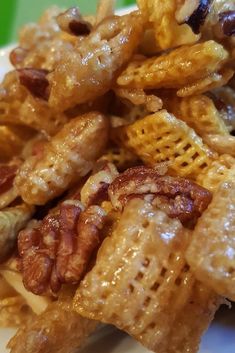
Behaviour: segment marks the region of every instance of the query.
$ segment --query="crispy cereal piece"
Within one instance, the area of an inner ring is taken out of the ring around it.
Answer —
[[[16,335],[11,340],[8,345],[11,353],[72,353],[82,345],[87,337],[95,330],[97,323],[93,321],[80,317],[79,315],[72,311],[71,298],[64,300],[60,300],[50,305],[46,311],[34,319],[33,323],[27,325],[23,328],[20,328]]]
[[[235,160],[232,156],[228,155],[224,154],[226,155],[220,155],[218,159],[214,160],[209,167],[205,169],[202,173],[198,174],[197,179],[196,177],[196,182],[201,185],[205,188],[213,192],[213,191],[217,190],[218,187],[220,183],[235,176]]]
[[[177,1],[173,0],[138,0],[137,2],[141,11],[146,18],[147,16],[147,20],[154,29],[155,35],[155,39],[159,49],[166,49],[185,44],[190,44],[195,42],[201,37],[193,33],[192,29],[186,24],[178,24],[175,16],[177,9]]]
[[[234,157],[235,157],[235,137],[230,135],[206,135],[204,138],[204,140],[210,148],[219,153],[220,154],[229,154]]]
[[[91,170],[96,159],[99,158],[106,144],[108,131],[108,122],[105,116],[96,112],[93,112],[77,117],[65,125],[61,131],[50,140],[44,147],[40,156],[33,156],[25,161],[19,170],[18,174],[15,179],[15,186],[23,200],[30,204],[43,205],[49,200],[63,193],[66,189],[85,175]]]
[[[235,248],[235,182],[231,180],[221,184],[208,208],[199,220],[193,233],[193,238],[187,253],[187,259],[195,273],[195,276],[201,281],[212,288],[219,294],[233,301],[235,300],[235,260],[234,256]]]
[[[105,239],[98,253],[96,264],[86,276],[78,289],[74,299],[74,309],[83,316],[113,324],[137,339],[147,348],[156,352],[165,353],[172,352],[169,341],[173,340],[175,351],[192,353],[197,351],[201,335],[210,322],[216,308],[209,307],[209,300],[202,297],[195,302],[191,302],[195,296],[194,292],[195,278],[185,262],[184,255],[188,242],[188,231],[184,229],[178,220],[169,219],[164,213],[153,208],[152,204],[140,199],[132,199],[125,208],[120,220],[112,235]],[[187,347],[182,347],[182,340],[185,339],[184,330],[179,330],[179,336],[175,327],[177,322],[181,322],[181,326],[188,324],[196,332],[192,339],[188,338]],[[196,307],[207,308],[207,314],[200,320],[196,315]],[[183,317],[182,312],[190,303],[195,312],[189,317]],[[215,295],[210,291],[211,300]],[[176,336],[174,342],[172,332]]]
[[[228,68],[224,68],[218,72],[215,72],[211,74],[204,78],[199,79],[199,80],[194,82],[194,83],[186,85],[177,91],[177,95],[180,97],[186,97],[188,96],[200,94],[227,84],[229,80],[233,77],[234,73],[233,69]]]
[[[112,163],[116,166],[119,171],[123,171],[126,169],[136,165],[140,163],[140,161],[138,157],[127,149],[121,146],[110,146],[112,147],[108,148],[104,155],[102,156],[100,160],[108,161],[108,162]]]
[[[126,69],[122,72],[117,81],[118,85],[133,88],[151,89],[158,88],[180,88],[186,85],[192,84],[201,79],[205,78],[209,75],[219,70],[225,62],[228,57],[227,51],[219,44],[213,41],[209,41],[189,46],[183,46],[175,49],[169,53],[156,57],[131,62]]]
[[[181,99],[175,96],[174,97],[170,97],[169,101],[166,102],[167,110],[172,113],[178,118],[186,122],[190,127],[194,129],[196,133],[200,135],[203,139],[205,135],[210,134],[222,135],[226,136],[230,135],[228,129],[220,115],[220,113],[211,99],[204,95],[192,96]]]
[[[23,297],[21,296],[8,284],[4,278],[0,276],[0,327],[18,327],[25,324],[33,318],[33,314]]]
[[[27,306],[31,308],[32,312],[38,315],[45,311],[49,304],[51,303],[52,299],[48,297],[42,296],[37,296],[27,291],[23,285],[22,276],[19,272],[17,267],[18,263],[16,259],[12,257],[3,265],[1,271],[0,269],[0,273],[4,279],[14,290],[17,293],[22,297],[27,305]]]
[[[28,221],[31,217],[33,212],[33,208],[25,204],[21,204],[21,205],[13,207],[6,208],[0,211],[0,263],[2,263],[11,252],[14,247],[16,243],[17,236],[19,231],[24,228]]]
[[[118,128],[116,132],[116,138],[123,144],[137,155],[146,163],[153,166],[157,163],[169,161],[169,170],[181,177],[189,176],[194,178],[210,165],[213,159],[213,153],[209,150],[207,146],[203,144],[201,138],[190,128],[182,121],[179,120],[165,110],[163,110],[137,121],[133,124]]]
[[[120,70],[130,59],[139,42],[139,38],[142,31],[142,18],[138,12],[134,12],[125,16],[118,17],[116,16],[110,17],[101,22],[87,37],[80,42],[71,50],[69,50],[65,53],[53,72],[49,76],[50,87],[51,89],[49,99],[50,106],[60,111],[63,111],[76,105],[87,102],[105,94],[112,86]]]
[[[114,91],[117,96],[126,100],[130,102],[134,105],[136,106],[142,105],[146,106],[146,110],[150,112],[155,112],[161,109],[163,105],[162,100],[155,95],[151,94],[147,94],[143,89],[136,89],[120,88],[116,88]]]
[[[7,74],[0,88],[0,124],[9,125],[10,123],[13,128],[16,124],[15,131],[17,128],[18,134],[19,134],[24,132],[25,136],[23,142],[24,143],[30,136],[30,131],[32,136],[32,129],[41,132],[43,132],[49,135],[53,135],[61,129],[68,119],[63,113],[59,113],[49,107],[48,102],[34,96],[22,85],[20,83],[17,71],[12,71]],[[29,137],[26,134],[28,130]]]

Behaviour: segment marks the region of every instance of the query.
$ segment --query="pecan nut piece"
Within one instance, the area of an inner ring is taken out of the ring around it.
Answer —
[[[26,289],[38,295],[58,292],[62,283],[70,283],[75,284],[80,282],[86,270],[91,257],[100,243],[100,232],[105,222],[105,212],[98,206],[90,206],[84,211],[80,202],[75,200],[67,200],[61,204],[58,210],[53,214],[47,215],[39,225],[33,229],[26,229],[20,232],[18,240],[18,248],[21,259],[21,269],[23,278],[23,282]]]
[[[211,193],[207,190],[188,179],[177,177],[167,176],[163,176],[155,169],[143,166],[139,167],[134,167],[129,169],[115,179],[109,188],[109,195],[113,206],[117,209],[121,210],[131,198],[139,197],[143,198],[150,195],[150,201],[156,204],[159,208],[163,210],[172,218],[177,218],[182,222],[195,222],[207,207],[212,198]]]
[[[43,69],[23,68],[25,69],[18,69],[17,71],[19,75],[19,79],[21,84],[27,88],[31,94],[39,98],[46,100],[48,99],[48,93],[49,95],[48,89],[49,83],[46,77],[48,73],[48,71]]]
[[[94,250],[97,249],[101,241],[99,232],[103,227],[105,219],[105,213],[101,207],[97,206],[90,206],[83,212],[81,214],[77,223],[73,229],[70,228],[71,224],[66,219],[65,215],[62,215],[61,220],[61,226],[60,235],[61,239],[57,254],[58,254],[56,261],[56,270],[61,282],[70,283],[76,283],[80,281],[86,270],[89,261]],[[78,236],[75,236],[77,232]]]

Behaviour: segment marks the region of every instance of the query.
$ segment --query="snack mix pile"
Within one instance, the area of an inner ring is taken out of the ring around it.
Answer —
[[[37,23],[28,24],[20,30],[18,45],[9,55],[14,69],[6,74],[0,86],[0,326],[20,327],[8,345],[11,353],[73,353],[102,323],[114,325],[133,337],[148,349],[158,353],[197,353],[202,336],[220,306],[235,300],[235,26],[235,0],[138,0],[136,10],[122,16],[114,15],[114,1],[100,0],[95,16],[83,17],[76,6],[65,11],[54,7],[47,10]]]

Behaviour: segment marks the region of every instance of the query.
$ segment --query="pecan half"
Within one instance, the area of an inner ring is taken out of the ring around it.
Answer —
[[[178,177],[166,176],[161,176],[157,170],[147,167],[142,166],[129,169],[115,179],[109,188],[109,195],[113,206],[117,209],[121,210],[131,198],[138,197],[142,198],[147,197],[161,209],[165,211],[170,217],[177,218],[184,223],[186,222],[195,223],[197,219],[207,207],[210,202],[212,197],[211,193],[207,190],[191,181],[191,180]]]
[[[45,217],[41,223],[38,223],[38,227],[31,229],[26,229],[20,232],[18,240],[18,248],[21,259],[21,269],[23,278],[23,282],[26,289],[38,295],[58,292],[62,283],[70,283],[75,284],[80,282],[86,270],[91,257],[100,243],[100,233],[105,221],[105,213],[99,206],[91,206],[84,211],[82,205],[79,201],[71,200],[67,200],[61,204],[56,212]]]
[[[33,95],[39,98],[46,100],[48,100],[49,93],[48,90],[49,83],[46,77],[48,73],[48,71],[43,69],[23,68],[25,69],[18,69],[17,71],[19,75],[19,78],[21,85],[25,86],[30,92]]]
[[[91,256],[93,252],[99,245],[101,240],[99,234],[104,224],[105,216],[105,212],[98,206],[90,206],[83,212],[81,214],[77,223],[71,230],[71,223],[67,221],[68,217],[62,217],[62,221],[60,233],[61,240],[58,250],[58,256],[56,262],[56,271],[62,283],[77,283],[81,280]]]
[[[79,36],[89,35],[91,31],[92,27],[91,24],[83,19],[81,14],[78,8],[77,7],[73,7],[62,13],[56,18],[56,19],[59,26],[62,30],[69,33],[74,35]]]

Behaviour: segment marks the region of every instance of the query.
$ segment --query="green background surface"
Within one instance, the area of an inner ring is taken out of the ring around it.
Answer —
[[[41,13],[47,8],[52,5],[56,5],[62,7],[79,6],[83,14],[87,14],[94,13],[96,8],[97,0],[0,0],[0,46],[10,43],[17,40],[17,33],[19,28],[25,23],[35,21],[39,18]],[[117,0],[117,7],[121,8],[120,7],[132,4],[136,1],[134,0]]]

